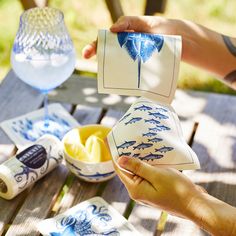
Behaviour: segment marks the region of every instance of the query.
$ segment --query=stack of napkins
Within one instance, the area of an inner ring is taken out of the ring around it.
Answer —
[[[196,169],[200,167],[197,156],[184,140],[178,117],[171,105],[176,90],[181,53],[181,36],[175,36],[150,34],[131,32],[123,32],[115,34],[105,30],[100,30],[98,36],[98,91],[102,93],[113,93],[121,95],[143,96],[136,101],[114,127],[107,137],[108,143],[114,160],[116,161],[120,156],[125,155],[145,161],[153,165],[158,165],[172,167],[181,170],[192,169]]]

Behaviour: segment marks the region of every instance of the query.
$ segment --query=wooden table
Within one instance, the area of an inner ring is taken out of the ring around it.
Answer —
[[[99,184],[94,184],[83,182],[70,174],[64,164],[60,166],[35,184],[32,188],[27,190],[11,201],[0,199],[0,235],[39,235],[35,227],[36,223],[43,219],[59,213],[82,201],[95,196],[101,196],[122,214],[144,235],[160,235],[164,236],[177,235],[187,236],[192,235],[196,236],[205,235],[196,225],[189,221],[175,217],[169,216],[164,228],[164,219],[160,218],[161,210],[150,208],[134,203],[129,197],[126,190],[120,180],[116,177],[107,182]],[[185,137],[199,157],[202,168],[197,171],[186,172],[192,180],[204,186],[210,194],[236,207],[236,105],[236,96],[211,94],[196,92],[186,92],[178,90],[173,105],[182,121],[182,125]],[[113,126],[129,106],[125,97],[119,99],[115,96],[116,104],[108,104],[110,100],[107,95],[97,95],[96,90],[96,81],[82,78],[75,75],[50,95],[50,100],[61,101],[63,105],[82,125],[90,123],[100,123]],[[4,120],[18,116],[34,110],[42,106],[43,96],[22,82],[10,71],[0,86],[0,122]],[[2,130],[0,130],[0,160],[4,160],[16,152],[16,148]]]

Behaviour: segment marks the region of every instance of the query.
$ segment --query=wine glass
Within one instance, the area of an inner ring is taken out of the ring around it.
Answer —
[[[48,92],[60,85],[71,75],[74,69],[76,57],[72,41],[64,23],[64,16],[62,12],[57,9],[49,7],[41,8],[37,7],[25,11],[21,16],[18,30],[14,42],[11,54],[11,62],[13,70],[20,79],[29,85],[43,93],[45,97],[44,100],[44,110],[45,112],[44,119],[32,125],[38,126],[34,130],[42,134],[47,133],[56,133],[52,130],[58,129],[58,125],[55,119],[50,119],[50,115],[48,113]]]

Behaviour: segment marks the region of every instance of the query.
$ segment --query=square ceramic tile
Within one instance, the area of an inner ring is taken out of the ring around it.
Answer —
[[[98,34],[98,46],[97,50],[98,58],[98,91],[101,93],[107,93],[123,95],[143,96],[151,99],[170,104],[173,99],[177,84],[182,42],[180,36],[163,35],[128,32],[123,32],[115,34],[105,30],[100,30]]]
[[[38,228],[41,234],[45,236],[61,236],[72,235],[76,236],[87,235],[87,236],[91,235],[104,236],[102,235],[119,236],[141,236],[129,222],[119,213],[110,205],[101,198],[99,197],[94,197],[75,206],[63,213],[53,218],[48,219],[44,220],[38,224]]]
[[[34,142],[43,135],[47,133],[55,136],[62,140],[64,134],[72,128],[79,126],[79,123],[58,103],[48,105],[49,116],[50,126],[45,128],[44,123],[44,108],[37,110],[15,118],[5,121],[1,123],[1,127],[15,144],[19,148],[30,144]]]

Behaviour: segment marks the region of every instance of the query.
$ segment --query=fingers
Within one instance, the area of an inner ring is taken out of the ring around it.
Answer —
[[[110,29],[112,33],[113,31],[114,33],[118,32],[127,31],[148,32],[147,33],[151,32],[150,21],[151,23],[151,18],[148,16],[141,16],[143,17],[135,16],[123,16],[119,18],[118,21],[113,24]]]
[[[152,183],[156,178],[156,173],[155,168],[149,165],[148,164],[137,159],[124,156],[123,156],[118,159],[118,164],[123,168],[133,173],[136,175],[141,177]]]
[[[93,42],[85,46],[82,51],[82,54],[85,59],[89,59],[90,58],[96,54],[97,45],[97,41],[93,41]]]

